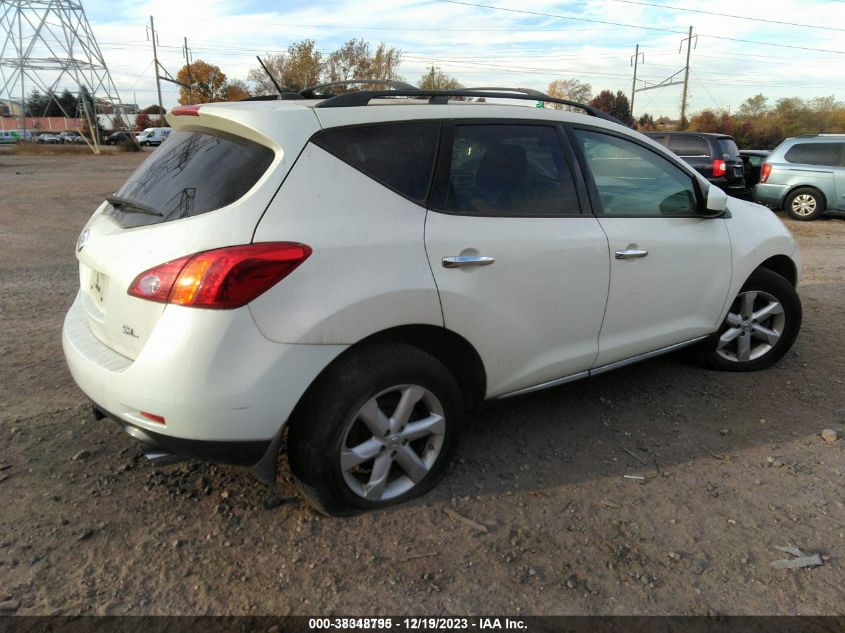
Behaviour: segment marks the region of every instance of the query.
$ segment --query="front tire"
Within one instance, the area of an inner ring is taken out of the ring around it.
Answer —
[[[807,221],[816,220],[825,210],[826,204],[824,198],[818,190],[810,187],[802,187],[794,191],[788,195],[784,202],[784,208],[788,215],[793,219],[801,221]]]
[[[754,371],[767,368],[782,358],[792,346],[800,329],[802,318],[801,302],[796,290],[785,278],[767,269],[760,268],[750,276],[734,300],[720,329],[705,342],[704,361],[713,368],[726,371]]]
[[[345,516],[397,504],[426,493],[441,478],[454,452],[463,418],[463,399],[454,377],[436,358],[407,344],[385,343],[366,347],[341,357],[320,376],[291,416],[287,450],[291,470],[308,500],[320,511],[328,515]]]

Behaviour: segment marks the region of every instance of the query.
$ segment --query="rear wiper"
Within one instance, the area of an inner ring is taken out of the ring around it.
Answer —
[[[127,212],[136,212],[154,216],[163,217],[162,213],[156,209],[141,202],[115,195],[106,196],[106,201],[113,206],[118,207]]]

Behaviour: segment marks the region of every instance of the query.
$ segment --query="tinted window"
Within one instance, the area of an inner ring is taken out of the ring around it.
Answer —
[[[740,156],[739,149],[734,140],[729,138],[721,138],[717,140],[719,148],[723,158],[736,158]]]
[[[784,158],[787,162],[804,164],[833,166],[839,164],[840,152],[842,151],[843,143],[797,143],[790,148],[786,153]]]
[[[431,176],[439,134],[439,123],[435,122],[372,125],[329,130],[314,138],[314,143],[365,174],[403,195],[417,202],[424,202]]]
[[[574,133],[582,149],[596,185],[604,214],[614,216],[688,216],[697,214],[696,195],[692,177],[681,169],[657,154],[635,143],[606,134],[576,129]]]
[[[757,155],[748,155],[746,157],[748,161],[751,166],[759,166],[765,161],[765,157]]]
[[[453,212],[472,215],[526,216],[551,216],[580,213],[579,205],[572,175],[555,128],[550,126],[477,124],[479,125],[455,125],[448,182],[442,207]]]
[[[158,223],[197,215],[223,207],[236,201],[246,194],[266,171],[275,156],[272,150],[249,140],[216,132],[180,131],[174,133],[133,174],[116,195],[142,204],[161,213],[161,216],[134,212],[128,207],[109,207],[108,211],[124,228]]]
[[[680,156],[710,156],[710,151],[709,146],[706,140],[702,137],[698,136],[672,135],[670,138],[669,149]]]

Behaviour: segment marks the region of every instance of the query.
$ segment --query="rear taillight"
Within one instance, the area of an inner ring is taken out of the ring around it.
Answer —
[[[725,175],[726,171],[726,164],[725,160],[713,160],[712,165],[713,177],[717,177]]]
[[[772,165],[764,162],[761,167],[760,180],[761,183],[766,183],[771,173],[772,169]]]
[[[170,303],[202,308],[227,309],[240,307],[252,301],[288,275],[310,256],[312,249],[304,244],[281,242],[272,242],[229,247],[202,252],[165,263],[145,271],[138,275],[129,286],[128,294],[140,298],[163,303]]]

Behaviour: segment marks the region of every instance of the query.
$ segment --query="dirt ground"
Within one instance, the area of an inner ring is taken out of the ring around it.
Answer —
[[[163,469],[148,466],[134,442],[111,422],[95,422],[64,366],[60,340],[61,321],[78,286],[73,244],[96,204],[120,185],[144,156],[127,154],[105,157],[0,156],[0,602],[11,600],[19,614],[844,614],[845,599],[845,391],[842,384],[845,349],[845,220],[789,223],[801,244],[805,266],[803,285],[804,328],[793,350],[774,369],[745,376],[702,370],[681,353],[486,408],[470,418],[456,463],[440,486],[420,500],[389,511],[344,520],[322,518],[297,499],[276,506],[271,492],[240,469],[189,462]],[[824,566],[794,570],[773,569],[771,562],[790,556],[773,548],[788,545],[823,557]],[[827,427],[838,431],[840,439],[829,444],[819,434]],[[296,494],[285,470],[282,494]]]

